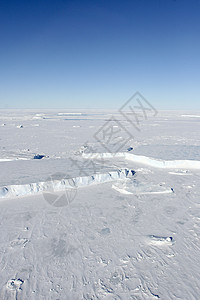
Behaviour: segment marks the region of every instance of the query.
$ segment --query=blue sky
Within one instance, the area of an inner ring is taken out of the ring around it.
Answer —
[[[141,92],[157,109],[200,109],[200,0],[134,0],[130,1],[122,0],[84,0],[77,1],[53,0],[0,0],[0,108],[118,108],[137,91]]]

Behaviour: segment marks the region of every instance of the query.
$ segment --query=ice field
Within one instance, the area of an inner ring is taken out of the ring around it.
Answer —
[[[199,299],[200,291],[200,120],[200,112],[161,111],[156,115],[151,114],[133,124],[118,111],[68,110],[0,110],[0,264],[0,299],[89,299],[165,299]]]

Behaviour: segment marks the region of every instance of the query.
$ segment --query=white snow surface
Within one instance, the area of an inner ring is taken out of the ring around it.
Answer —
[[[118,112],[83,110],[0,110],[0,150],[0,295],[0,299],[38,300],[111,299],[135,299],[139,300],[160,299],[199,299],[200,291],[200,184],[200,112],[170,111],[162,111],[155,117],[149,116],[141,121],[139,131]],[[101,130],[108,123],[117,134],[117,138],[104,140],[105,132],[100,136]],[[33,159],[38,155],[44,155],[43,159]],[[127,131],[131,134],[127,140]]]

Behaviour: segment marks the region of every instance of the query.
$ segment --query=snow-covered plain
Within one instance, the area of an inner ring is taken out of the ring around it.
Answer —
[[[200,112],[188,112],[162,111],[156,116],[149,115],[147,119],[141,120],[139,131],[118,112],[106,111],[64,111],[0,110],[0,251],[0,299],[132,299],[199,299],[200,291],[200,159]],[[114,139],[105,131],[106,125],[116,135]]]

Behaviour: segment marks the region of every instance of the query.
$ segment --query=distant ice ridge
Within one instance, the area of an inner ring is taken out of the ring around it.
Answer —
[[[115,181],[117,180],[126,178],[135,174],[135,171],[127,169],[120,169],[115,171],[111,171],[107,173],[90,175],[82,177],[77,177],[66,179],[58,180],[54,180],[43,182],[34,183],[19,185],[11,185],[5,186],[0,188],[0,198],[8,198],[29,195],[33,195],[38,193],[47,192],[55,192],[62,191],[68,189],[77,188],[97,184]]]
[[[66,113],[58,113],[59,116],[65,116],[69,115],[76,116],[80,116],[85,115],[85,114],[77,112],[72,113],[74,112],[68,112]]]
[[[124,152],[120,152],[118,153],[84,153],[83,152],[82,157],[86,159],[92,159],[113,158],[118,158],[120,157],[128,160],[147,165],[153,167],[165,169],[180,169],[184,168],[189,169],[200,169],[200,161],[190,160],[165,160],[157,159],[145,156],[131,154],[131,153]]]
[[[6,158],[0,159],[0,162],[5,162],[19,160],[29,160],[26,158],[21,158],[23,157],[19,158],[17,157],[15,158]]]
[[[187,115],[180,115],[183,117],[191,117],[200,118],[200,115],[189,115],[185,114]]]

